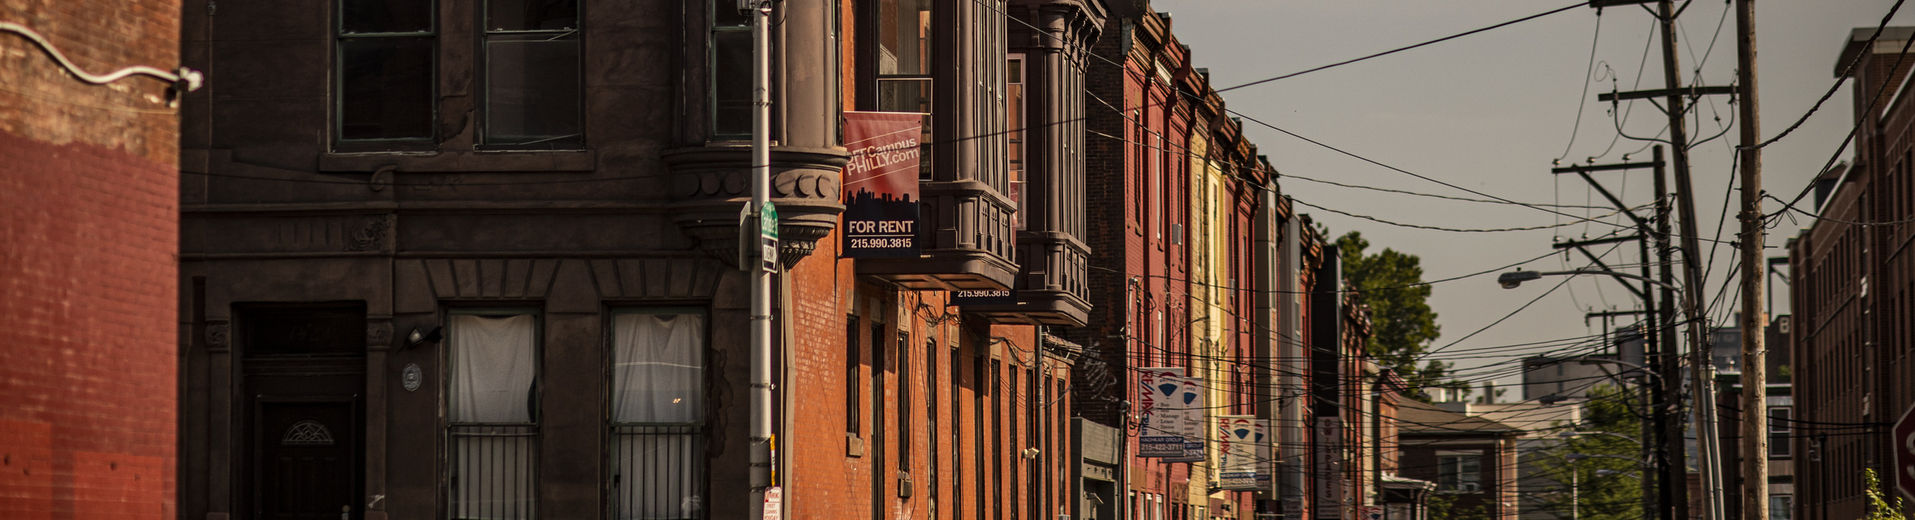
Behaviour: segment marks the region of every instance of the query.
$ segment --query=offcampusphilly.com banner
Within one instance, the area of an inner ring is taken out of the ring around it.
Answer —
[[[845,112],[844,138],[849,157],[843,176],[845,210],[841,232],[843,257],[914,257],[919,255],[916,226],[919,214],[919,181],[920,143],[923,115],[917,113]]]

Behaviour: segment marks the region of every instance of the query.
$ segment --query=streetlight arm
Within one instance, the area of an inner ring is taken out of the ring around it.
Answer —
[[[1674,286],[1654,279],[1639,275],[1621,272],[1595,269],[1578,269],[1566,271],[1531,271],[1521,270],[1502,273],[1498,278],[1498,284],[1507,289],[1512,289],[1524,282],[1535,280],[1545,276],[1570,276],[1586,274],[1595,274],[1611,276],[1636,280],[1673,290],[1679,289]]]

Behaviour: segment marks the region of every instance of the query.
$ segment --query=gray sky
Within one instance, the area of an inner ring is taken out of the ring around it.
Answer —
[[[1623,91],[1663,87],[1660,47],[1652,16],[1638,7],[1575,10],[1395,55],[1224,93],[1228,108],[1353,153],[1442,181],[1520,202],[1607,206],[1580,178],[1549,174],[1553,158],[1575,163],[1603,153],[1617,134],[1609,105],[1594,98],[1615,84]],[[1208,68],[1216,88],[1232,86],[1536,14],[1570,2],[1531,0],[1157,0],[1151,7],[1173,14],[1173,32],[1191,48],[1195,66]],[[1876,27],[1894,0],[1791,1],[1757,3],[1758,76],[1763,138],[1774,136],[1803,114],[1833,83],[1837,54],[1853,27]],[[1335,233],[1360,230],[1376,249],[1387,247],[1422,257],[1426,280],[1491,269],[1549,253],[1552,240],[1600,236],[1616,226],[1592,223],[1547,230],[1488,233],[1458,233],[1404,228],[1303,208]],[[1286,178],[1281,189],[1301,202],[1397,222],[1460,228],[1500,228],[1548,225],[1577,220],[1523,207],[1378,193]],[[1454,351],[1600,334],[1600,322],[1584,325],[1587,310],[1636,308],[1633,296],[1613,281],[1582,276],[1503,322],[1448,348]],[[1725,216],[1704,301],[1713,300],[1736,259],[1730,245],[1738,225],[1723,208],[1729,186],[1735,121],[1727,96],[1709,96],[1689,123],[1692,137],[1728,133],[1691,151],[1703,249]],[[1245,132],[1283,173],[1361,185],[1474,198],[1467,193],[1378,167],[1245,121]],[[1764,151],[1764,188],[1779,197],[1793,197],[1833,154],[1852,124],[1851,88],[1847,84],[1799,130]],[[1435,285],[1432,303],[1443,331],[1436,345],[1448,345],[1518,309],[1556,284],[1552,278],[1503,291],[1490,275]],[[1682,76],[1689,81],[1699,60],[1704,85],[1730,85],[1735,79],[1736,47],[1731,3],[1697,0],[1680,18]],[[1633,205],[1652,201],[1651,176],[1610,172],[1597,177]],[[1652,104],[1637,102],[1623,127],[1632,136],[1654,136],[1668,121]],[[1505,383],[1517,382],[1506,357],[1453,359],[1477,378],[1486,373]],[[1532,270],[1583,268],[1586,259],[1559,255],[1522,264]],[[1777,248],[1810,222],[1802,218],[1771,231],[1767,244]],[[1633,272],[1637,260],[1633,243],[1604,257],[1606,262]],[[1739,305],[1732,287],[1710,314],[1723,326]],[[1617,162],[1644,143],[1621,138],[1598,163]],[[1597,43],[1587,96],[1581,99],[1594,38]],[[1896,14],[1896,25],[1915,24],[1915,7]],[[1775,313],[1786,314],[1786,287],[1777,287]],[[1611,210],[1561,209],[1563,213],[1596,216]],[[1644,149],[1631,159],[1648,160]]]

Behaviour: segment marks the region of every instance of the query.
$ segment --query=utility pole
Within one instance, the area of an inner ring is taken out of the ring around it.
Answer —
[[[1741,205],[1740,255],[1742,312],[1740,317],[1742,358],[1741,455],[1743,518],[1765,520],[1769,517],[1766,412],[1765,330],[1767,315],[1760,302],[1767,272],[1762,255],[1766,241],[1761,202],[1761,150],[1755,146],[1759,143],[1759,124],[1754,15],[1754,0],[1735,0],[1738,38],[1738,91],[1739,110]]]
[[[750,498],[754,503],[752,517],[763,518],[768,508],[783,509],[778,505],[768,504],[768,500],[781,500],[782,493],[771,492],[775,484],[772,470],[775,454],[772,427],[773,386],[771,337],[771,268],[778,262],[777,247],[760,249],[761,262],[738,266],[750,272],[750,331],[749,430]],[[744,209],[751,217],[752,226],[739,229],[741,236],[757,229],[775,229],[775,221],[768,226],[762,220],[766,218],[776,219],[775,212],[767,216],[763,210],[769,203],[770,165],[769,160],[770,105],[769,86],[770,57],[769,46],[769,18],[773,4],[768,0],[739,0],[739,8],[751,16],[753,40],[752,89],[752,139],[750,155],[751,187],[750,206]]]
[[[1652,148],[1656,165],[1653,182],[1655,194],[1657,264],[1660,268],[1659,277],[1662,283],[1656,309],[1658,319],[1651,321],[1659,327],[1651,333],[1659,335],[1657,365],[1660,378],[1655,415],[1661,426],[1658,437],[1660,455],[1657,459],[1659,477],[1665,481],[1658,494],[1659,510],[1663,520],[1688,519],[1688,503],[1676,489],[1677,481],[1686,489],[1686,465],[1681,460],[1685,453],[1681,424],[1676,418],[1680,392],[1677,383],[1680,376],[1679,349],[1675,326],[1676,320],[1671,232],[1671,211],[1665,170],[1663,164],[1664,149],[1659,145]]]
[[[1613,102],[1627,99],[1666,98],[1664,109],[1668,118],[1678,196],[1677,207],[1680,219],[1683,261],[1683,304],[1687,331],[1691,345],[1691,363],[1695,403],[1692,411],[1695,415],[1699,448],[1698,463],[1701,480],[1700,501],[1707,520],[1723,520],[1724,514],[1719,441],[1714,377],[1701,301],[1705,280],[1702,274],[1693,185],[1689,168],[1688,136],[1684,119],[1687,112],[1685,96],[1735,93],[1732,87],[1682,87],[1677,41],[1676,13],[1672,0],[1656,0],[1658,7],[1655,15],[1660,26],[1665,85],[1663,90],[1601,94],[1598,99]],[[1589,6],[1596,8],[1647,3],[1651,0],[1591,0]],[[1684,453],[1679,444],[1672,452],[1677,454]]]
[[[1667,104],[1676,185],[1679,195],[1677,202],[1681,232],[1684,273],[1684,298],[1686,328],[1690,337],[1695,398],[1694,412],[1697,421],[1702,505],[1707,520],[1724,520],[1720,471],[1714,383],[1700,294],[1706,282],[1701,272],[1699,238],[1688,152],[1688,138],[1685,122],[1685,95],[1680,78],[1676,18],[1672,0],[1660,0],[1658,4]]]
[[[1637,224],[1638,235],[1563,242],[1552,245],[1555,249],[1575,248],[1603,269],[1614,271],[1587,250],[1586,246],[1634,240],[1638,243],[1642,284],[1638,291],[1627,278],[1616,276],[1617,280],[1636,293],[1642,301],[1645,327],[1643,333],[1645,364],[1654,369],[1654,384],[1645,386],[1642,399],[1653,420],[1643,425],[1643,459],[1656,462],[1656,476],[1642,479],[1644,519],[1674,520],[1687,519],[1686,501],[1676,499],[1676,485],[1687,485],[1681,464],[1670,464],[1672,454],[1682,454],[1681,425],[1672,419],[1673,396],[1679,389],[1674,386],[1678,376],[1674,363],[1675,339],[1674,333],[1662,334],[1663,330],[1673,331],[1671,279],[1669,271],[1667,192],[1663,179],[1665,164],[1662,147],[1656,146],[1651,162],[1575,165],[1551,169],[1553,174],[1575,173]],[[1637,169],[1653,168],[1656,189],[1655,220],[1649,221],[1637,216],[1627,204],[1592,177],[1591,172]],[[1647,281],[1651,279],[1649,244],[1651,236],[1655,239],[1663,268],[1660,308],[1656,292]],[[1615,313],[1591,313],[1605,318],[1605,336],[1608,332],[1607,317]]]

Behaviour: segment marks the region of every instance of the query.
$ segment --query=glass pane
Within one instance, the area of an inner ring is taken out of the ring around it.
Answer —
[[[430,31],[432,27],[431,21],[432,0],[343,0],[341,24],[343,33],[414,32]]]
[[[929,74],[931,0],[879,0],[879,40],[878,73],[882,75],[898,74],[909,75]]]
[[[751,133],[751,125],[752,37],[750,31],[716,31],[713,36],[713,72],[714,134],[719,135],[745,135]]]
[[[340,137],[344,139],[382,139],[427,138],[432,136],[431,122],[433,115],[433,40],[428,37],[410,38],[360,38],[341,40]]]
[[[578,27],[578,13],[577,0],[486,0],[487,18],[486,29],[490,31],[533,30],[553,30],[574,29]]]
[[[365,330],[365,311],[363,305],[277,308],[273,307],[242,309],[239,322],[244,351],[247,356],[268,355],[291,355],[360,354],[366,349]]]
[[[492,144],[517,143],[578,135],[580,131],[580,84],[578,68],[578,40],[570,38],[552,40],[493,37],[486,44],[486,142]]]

